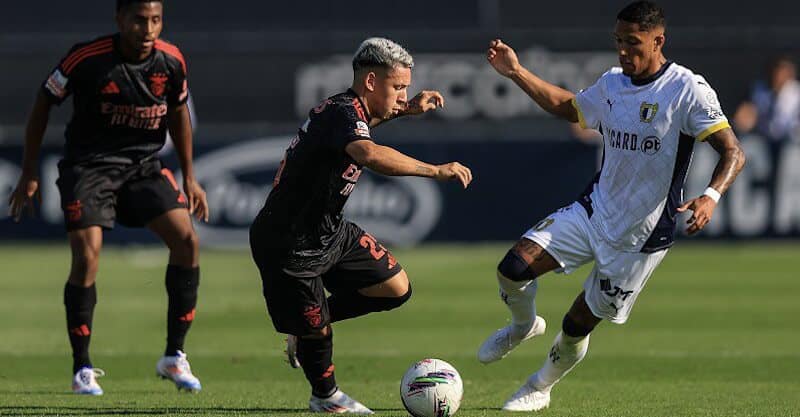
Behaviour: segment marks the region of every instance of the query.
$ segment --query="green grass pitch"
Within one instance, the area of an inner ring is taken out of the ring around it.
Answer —
[[[257,272],[246,251],[202,251],[201,303],[186,347],[193,369],[204,385],[202,394],[178,393],[172,384],[155,378],[154,367],[164,345],[166,298],[162,283],[166,252],[160,249],[106,248],[101,257],[92,347],[93,363],[108,373],[100,382],[107,394],[93,399],[70,394],[70,359],[61,295],[70,260],[66,244],[45,246],[1,246],[2,274],[0,285],[0,416],[55,416],[94,415],[115,416],[305,416],[309,393],[301,371],[289,368],[282,359],[283,337],[275,333],[265,312]],[[625,326],[602,323],[592,336],[588,357],[553,390],[551,406],[540,416],[721,416],[800,416],[800,280],[799,243],[728,245],[704,245],[681,242],[657,269]],[[476,348],[489,333],[506,323],[508,315],[498,297],[493,269],[509,245],[427,246],[394,252],[414,283],[414,297],[401,309],[335,324],[335,360],[339,387],[383,416],[406,416],[398,397],[400,377],[411,362],[433,356],[454,363],[464,379],[465,395],[458,416],[509,416],[498,408],[542,362],[564,314],[581,287],[588,266],[569,276],[549,274],[541,279],[536,306],[549,323],[547,334],[522,345],[504,360],[486,367],[476,361]]]

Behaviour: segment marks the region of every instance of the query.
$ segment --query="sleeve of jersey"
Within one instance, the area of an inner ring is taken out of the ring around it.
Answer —
[[[686,101],[686,118],[684,130],[699,141],[704,141],[712,134],[723,129],[730,127],[728,120],[723,112],[716,93],[706,80],[701,77],[697,76],[692,79],[692,84],[689,90]]]
[[[593,85],[580,91],[572,100],[572,104],[578,115],[578,121],[581,127],[585,129],[598,129],[600,125],[600,110],[602,106],[604,98],[601,89],[602,78]]]
[[[359,140],[371,140],[370,130],[368,124],[359,115],[357,109],[352,106],[343,106],[338,108],[334,115],[335,143],[338,148],[343,149],[350,143]]]
[[[176,47],[172,53],[168,53],[173,62],[174,71],[170,79],[170,90],[167,99],[169,106],[178,106],[187,102],[189,93],[187,71],[187,66],[184,57]]]
[[[42,84],[42,91],[54,104],[61,104],[71,93],[73,84],[70,80],[74,75],[74,67],[78,64],[72,62],[76,61],[76,47],[73,47],[69,52],[52,71]]]

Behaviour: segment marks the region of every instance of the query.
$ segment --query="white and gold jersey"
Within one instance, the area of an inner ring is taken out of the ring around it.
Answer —
[[[682,189],[691,160],[694,140],[702,141],[713,133],[729,126],[715,92],[703,77],[673,62],[666,62],[659,71],[648,79],[635,81],[623,74],[621,68],[614,67],[601,76],[595,84],[577,94],[573,102],[578,114],[581,127],[600,130],[604,139],[603,161],[600,171],[579,201],[586,209],[592,222],[613,247],[623,251],[655,251],[671,246],[674,238],[677,210],[683,200]]]

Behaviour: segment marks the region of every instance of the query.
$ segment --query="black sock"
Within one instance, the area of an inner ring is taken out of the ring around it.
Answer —
[[[334,294],[327,298],[328,307],[331,319],[331,323],[340,321],[365,315],[372,312],[385,311],[391,310],[402,305],[410,298],[412,293],[410,284],[408,290],[403,296],[397,297],[368,297],[361,294],[356,291],[349,293],[342,293]]]
[[[64,288],[64,302],[66,310],[67,324],[68,333],[73,355],[73,374],[83,367],[92,367],[89,355],[89,347],[92,324],[93,312],[97,299],[96,292],[96,288],[94,284],[90,287],[75,286],[67,282]]]
[[[323,338],[319,339],[303,338],[298,338],[297,355],[307,379],[312,387],[312,394],[317,397],[322,398],[326,398],[332,395],[337,389],[334,372],[334,366],[332,362],[333,345],[332,338],[332,331]]]
[[[165,356],[176,356],[178,351],[182,351],[185,338],[194,318],[197,299],[197,291],[199,284],[199,267],[185,268],[174,265],[168,265],[165,282],[168,296],[167,329],[167,344],[165,352]]]

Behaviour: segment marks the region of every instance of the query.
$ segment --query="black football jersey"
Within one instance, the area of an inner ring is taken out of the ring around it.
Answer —
[[[289,249],[306,257],[320,256],[336,242],[343,223],[343,209],[362,172],[362,167],[344,149],[349,143],[358,140],[370,140],[369,117],[355,92],[349,90],[324,100],[321,104],[309,111],[308,118],[290,144],[273,182],[273,187],[257,220],[259,232],[268,234],[274,246]]]
[[[66,138],[64,159],[69,162],[102,161],[107,162],[130,163],[149,158],[163,146],[166,138],[168,108],[186,103],[188,95],[186,63],[178,47],[158,39],[150,56],[140,62],[128,62],[121,55],[118,48],[119,34],[101,37],[92,41],[75,45],[60,62],[43,84],[43,91],[54,103],[59,104],[72,95],[74,111],[65,133]]]

